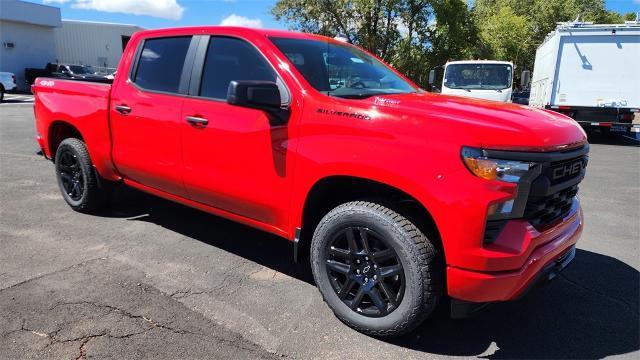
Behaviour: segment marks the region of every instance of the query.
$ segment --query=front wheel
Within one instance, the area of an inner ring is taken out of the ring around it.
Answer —
[[[100,180],[97,173],[94,169],[84,142],[75,138],[67,138],[60,143],[55,155],[55,168],[57,180],[59,187],[64,199],[73,210],[86,213],[92,212],[98,209],[104,204],[106,196],[106,189],[100,186]]]
[[[435,247],[415,225],[393,210],[372,202],[358,201],[340,205],[328,213],[320,222],[314,234],[311,247],[311,263],[315,281],[325,301],[340,320],[359,331],[374,336],[395,336],[403,334],[415,328],[433,311],[441,295],[442,287],[442,267]]]

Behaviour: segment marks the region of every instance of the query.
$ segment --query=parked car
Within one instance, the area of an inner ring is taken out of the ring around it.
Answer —
[[[34,84],[37,77],[51,77],[94,82],[112,83],[113,79],[113,76],[108,76],[97,74],[91,66],[77,65],[72,65],[51,63],[47,63],[43,69],[35,68],[25,68],[25,81],[29,86]]]
[[[359,331],[376,336],[392,336],[406,333],[422,322],[446,296],[450,297],[452,316],[460,317],[492,303],[517,299],[539,281],[554,278],[574,257],[576,243],[583,229],[583,215],[576,193],[584,176],[589,148],[584,131],[570,118],[550,111],[425,92],[393,69],[358,47],[322,36],[294,32],[226,27],[194,27],[143,31],[134,34],[126,48],[113,85],[40,78],[35,83],[36,140],[44,155],[54,161],[57,180],[65,202],[74,210],[91,213],[103,205],[111,185],[119,183],[281,236],[293,242],[294,260],[299,261],[308,250],[314,279],[326,303],[343,322]]]
[[[74,79],[89,80],[95,79],[102,80],[106,79],[106,77],[102,75],[98,75],[90,66],[81,65],[58,64],[56,68],[53,72],[57,77],[65,77]]]
[[[1,103],[4,99],[5,92],[12,91],[16,89],[16,78],[15,74],[8,72],[0,72],[0,101]]]

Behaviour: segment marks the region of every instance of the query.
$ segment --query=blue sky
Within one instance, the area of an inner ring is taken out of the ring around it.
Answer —
[[[151,28],[193,25],[216,25],[220,24],[237,25],[271,28],[285,28],[284,24],[276,22],[270,13],[270,9],[276,0],[30,0],[28,1],[60,7],[63,19],[111,22],[134,24],[146,28]],[[640,0],[606,0],[607,8],[619,12],[640,11]]]

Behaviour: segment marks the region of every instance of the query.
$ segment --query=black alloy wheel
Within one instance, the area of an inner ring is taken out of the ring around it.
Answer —
[[[57,169],[64,191],[72,201],[79,201],[83,196],[85,189],[84,178],[82,169],[76,154],[71,150],[67,148],[63,148],[59,157]]]
[[[90,213],[98,209],[104,205],[106,201],[111,188],[111,183],[100,178],[92,163],[88,152],[86,146],[82,140],[75,138],[67,138],[60,143],[55,154],[55,166],[56,176],[59,187],[64,199],[71,208],[79,212]]]
[[[405,279],[403,267],[395,252],[385,241],[382,236],[367,227],[353,226],[340,231],[330,240],[326,255],[326,269],[331,284],[337,296],[351,309],[359,314],[370,317],[383,317],[394,311],[402,300],[405,288]]]
[[[420,324],[435,308],[442,293],[444,283],[442,258],[437,249],[419,228],[401,214],[374,201],[357,200],[339,205],[328,212],[320,221],[314,232],[310,247],[311,263],[314,280],[324,300],[338,318],[350,327],[369,335],[381,337],[399,336],[410,331]]]

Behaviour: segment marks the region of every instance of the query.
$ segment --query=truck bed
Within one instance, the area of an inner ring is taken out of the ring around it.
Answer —
[[[113,165],[111,159],[111,144],[109,124],[109,111],[111,84],[73,80],[66,80],[55,78],[37,78],[32,87],[35,99],[34,110],[36,121],[36,138],[46,158],[54,158],[56,147],[56,139],[61,131],[70,131],[68,126],[64,129],[54,123],[64,121],[72,125],[86,143],[91,157],[97,170],[104,176],[113,173]],[[50,129],[47,133],[44,129]]]

